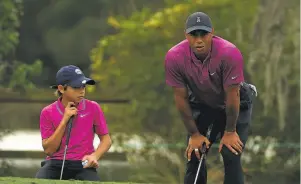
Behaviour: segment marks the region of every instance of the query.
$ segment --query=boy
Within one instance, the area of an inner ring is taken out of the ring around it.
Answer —
[[[62,67],[57,73],[56,78],[56,85],[51,87],[57,90],[58,100],[42,109],[40,116],[40,128],[42,140],[42,144],[44,151],[47,155],[46,160],[41,163],[41,169],[36,173],[36,178],[51,179],[59,179],[63,160],[64,150],[66,142],[67,129],[66,127],[71,116],[74,116],[66,157],[62,180],[66,180],[70,179],[81,180],[99,181],[100,179],[96,170],[98,167],[98,161],[109,149],[111,145],[111,140],[105,118],[100,106],[96,102],[85,99],[85,85],[94,85],[95,81],[86,77],[78,67],[71,65]],[[100,143],[95,151],[93,146],[94,134],[95,133],[99,136]],[[87,161],[87,164],[82,165],[82,161]]]

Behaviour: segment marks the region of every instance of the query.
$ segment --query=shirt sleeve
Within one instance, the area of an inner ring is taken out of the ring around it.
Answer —
[[[54,133],[55,129],[51,121],[47,118],[48,113],[49,112],[43,109],[41,112],[40,117],[40,130],[42,139],[46,139],[48,138]]]
[[[166,84],[172,87],[178,87],[180,88],[185,87],[185,84],[182,76],[180,70],[179,66],[177,62],[174,58],[174,57],[173,53],[169,52],[166,54],[165,61],[165,76]]]
[[[95,102],[94,103],[94,129],[96,134],[99,135],[104,135],[109,133],[108,128],[104,114],[99,104]]]
[[[230,86],[232,85],[239,84],[243,82],[244,82],[243,63],[243,57],[240,51],[236,48],[231,48],[226,54],[226,56],[223,61],[223,68],[222,72],[223,80],[223,88],[225,89]]]

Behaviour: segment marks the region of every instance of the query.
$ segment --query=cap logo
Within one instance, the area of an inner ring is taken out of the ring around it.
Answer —
[[[84,80],[83,79],[82,84],[86,84],[86,82],[88,81]]]
[[[198,16],[196,22],[201,22],[200,16],[199,18]]]
[[[79,69],[75,69],[75,73],[78,74],[82,74],[82,71]]]

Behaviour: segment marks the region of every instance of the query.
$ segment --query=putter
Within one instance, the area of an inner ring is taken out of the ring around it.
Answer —
[[[194,184],[198,183],[197,182],[198,177],[201,166],[203,161],[206,157],[206,146],[205,142],[202,146],[201,151],[202,156],[201,156],[198,167],[196,175],[194,182]],[[209,140],[211,132],[213,125],[212,123],[208,128],[206,135],[207,139]]]
[[[73,116],[69,119],[67,132],[66,143],[64,152],[63,159],[62,167],[61,169],[60,180],[62,180],[62,178],[64,167],[65,160],[68,146],[69,141],[70,137],[70,135],[72,127],[72,123],[74,116]]]

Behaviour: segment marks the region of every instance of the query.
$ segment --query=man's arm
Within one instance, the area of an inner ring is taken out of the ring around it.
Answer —
[[[98,135],[100,142],[100,143],[97,148],[93,154],[94,156],[95,154],[96,159],[99,160],[110,148],[112,144],[112,142],[109,134],[105,134],[107,135]]]
[[[236,123],[238,118],[240,106],[240,84],[244,81],[243,64],[243,57],[241,53],[238,48],[230,48],[224,52],[226,52],[226,53],[225,57],[224,57],[222,65],[223,87],[225,92],[226,102],[226,116],[227,116],[225,132],[234,132],[236,129]]]
[[[181,59],[179,60],[178,56],[176,60],[175,53],[171,52],[166,53],[165,62],[165,77],[166,83],[167,85],[172,87],[174,92],[174,97],[177,109],[179,110],[182,119],[187,130],[190,135],[200,135],[195,122],[193,118],[191,109],[188,103],[188,94],[185,81],[181,71],[182,71]]]
[[[226,126],[225,131],[228,132],[234,132],[236,131],[236,127],[237,119],[239,114],[240,100],[240,85],[230,85],[226,90],[226,115],[227,117],[226,122]]]
[[[197,134],[199,134],[196,124],[193,118],[191,109],[188,103],[188,93],[186,88],[181,88],[173,87],[176,106],[180,113],[182,119],[187,130],[190,135]]]

